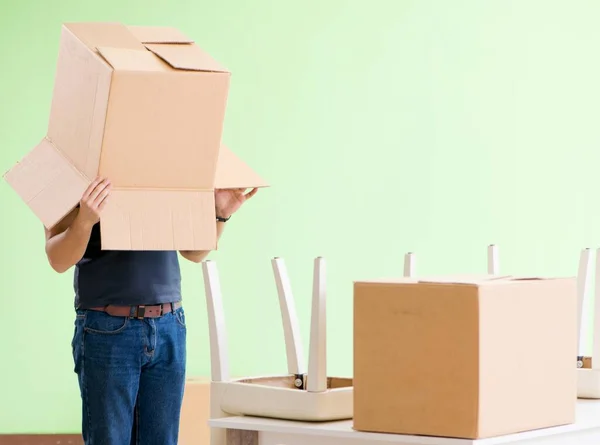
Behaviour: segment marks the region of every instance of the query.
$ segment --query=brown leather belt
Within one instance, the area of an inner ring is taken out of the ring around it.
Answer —
[[[141,319],[148,318],[157,318],[174,311],[182,307],[182,302],[176,302],[172,304],[168,303],[157,305],[122,306],[109,305],[104,307],[95,307],[88,309],[91,310],[104,312],[109,315],[119,317],[125,317]]]

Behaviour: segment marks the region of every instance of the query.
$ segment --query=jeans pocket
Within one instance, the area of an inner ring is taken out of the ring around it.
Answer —
[[[178,308],[180,309],[176,310],[174,314],[177,321],[179,325],[185,328],[186,326],[185,313],[183,309],[184,308]]]
[[[123,332],[128,325],[129,321],[129,317],[117,317],[98,311],[88,311],[85,318],[84,327],[85,332],[90,334],[113,335]]]

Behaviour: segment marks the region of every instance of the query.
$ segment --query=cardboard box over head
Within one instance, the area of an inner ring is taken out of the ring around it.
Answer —
[[[575,419],[577,388],[577,371],[572,359],[577,353],[577,286],[575,278],[537,279],[490,276],[451,276],[434,278],[361,281],[354,284],[354,429],[366,431],[475,439],[573,423]]]
[[[213,250],[217,245],[214,188],[243,188],[267,186],[266,182],[221,142],[231,74],[179,31],[173,28],[128,26],[116,23],[72,23],[63,25],[47,136],[3,177],[48,229],[53,227],[75,208],[89,184],[98,176],[110,178],[113,189],[101,217],[102,248],[109,250]]]

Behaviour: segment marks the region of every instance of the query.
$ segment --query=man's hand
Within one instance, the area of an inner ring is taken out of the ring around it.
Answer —
[[[110,181],[105,178],[96,178],[88,187],[81,198],[79,211],[77,217],[77,222],[86,228],[90,228],[99,222],[101,212],[106,204],[106,200],[110,193],[111,187]]]
[[[215,204],[216,216],[222,218],[228,218],[240,208],[242,204],[256,194],[258,189],[255,188],[246,193],[244,189],[219,189],[215,190]],[[210,251],[180,251],[180,254],[185,258],[193,262],[198,263],[204,260],[210,253]],[[217,222],[217,239],[220,239],[224,229],[225,224],[221,222]]]
[[[56,272],[63,273],[80,261],[84,254],[88,244],[93,226],[99,221],[101,212],[104,207],[111,188],[110,183],[107,179],[97,178],[89,186],[82,196],[79,207],[74,209],[60,222],[51,229],[45,229],[46,237],[46,252],[50,265]]]
[[[219,189],[215,190],[215,208],[217,217],[228,218],[234,213],[249,199],[257,193],[258,189],[256,187],[245,194],[246,189],[242,188],[236,189]]]

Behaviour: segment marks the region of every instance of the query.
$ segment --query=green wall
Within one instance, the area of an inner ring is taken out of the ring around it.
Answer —
[[[68,0],[46,1],[2,0],[0,11],[1,80],[0,85],[0,169],[7,170],[45,135],[60,28],[62,21],[121,21],[129,24],[176,25],[234,72],[224,140],[274,185],[260,192],[230,223],[216,258],[222,278],[233,374],[250,375],[285,371],[284,342],[269,258],[282,255],[288,263],[306,345],[308,338],[312,258],[322,254],[328,261],[329,368],[332,374],[351,374],[352,280],[400,273],[404,251],[416,251],[419,273],[485,271],[485,245],[496,242],[501,248],[502,271],[524,274],[575,274],[579,248],[600,245],[598,194],[600,67],[598,61],[600,4],[593,0],[457,0],[451,1],[251,0],[143,0]],[[5,217],[0,220],[1,278],[0,433],[79,431],[79,394],[69,349],[73,325],[71,273],[56,276],[45,262],[43,228],[5,183],[0,184],[0,204]],[[189,330],[189,375],[209,375],[208,334],[200,265],[186,264],[183,271]]]

